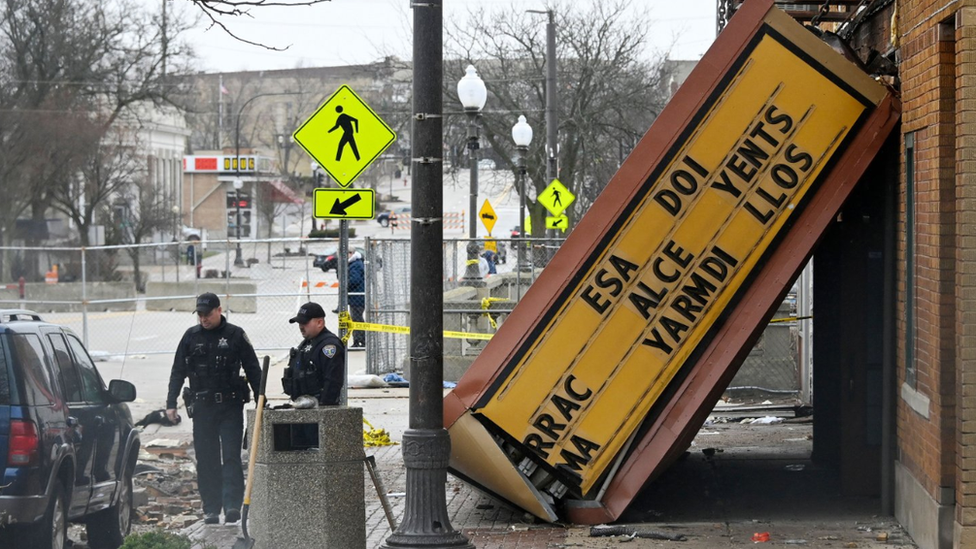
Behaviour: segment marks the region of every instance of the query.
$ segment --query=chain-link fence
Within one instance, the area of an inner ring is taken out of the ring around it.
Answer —
[[[244,328],[258,350],[288,349],[294,342],[298,332],[287,321],[304,301],[317,300],[327,311],[338,308],[338,284],[334,267],[328,271],[317,264],[317,259],[334,253],[338,241],[325,239],[274,239],[242,242],[226,241],[199,241],[121,246],[97,246],[81,248],[0,248],[12,268],[11,273],[25,278],[0,287],[0,308],[24,308],[42,313],[45,320],[63,324],[79,332],[92,352],[112,355],[172,353],[183,331],[194,324],[195,296],[208,291],[218,294],[228,319]],[[329,326],[336,329],[334,317]]]
[[[93,354],[118,355],[171,354],[183,332],[194,323],[195,296],[207,291],[217,293],[230,320],[244,328],[258,351],[285,350],[295,344],[299,333],[288,321],[305,301],[317,301],[328,312],[338,309],[337,239],[292,239],[245,241],[198,241],[121,246],[42,248],[0,247],[11,274],[38,274],[0,286],[0,308],[22,308],[41,312],[46,320],[68,326],[80,334]],[[561,243],[561,239],[497,239],[495,256],[485,257],[483,240],[445,239],[442,251],[445,329],[467,332],[492,333],[507,316]],[[368,239],[350,242],[350,248],[363,251],[366,276],[365,322],[405,327],[409,325],[410,299],[410,241],[406,239]],[[729,390],[751,390],[773,393],[796,393],[800,385],[798,359],[798,323],[810,320],[771,322],[734,379]],[[399,333],[370,331],[367,335],[367,372],[375,374],[403,370],[409,355],[408,336]],[[444,355],[470,362],[483,349],[483,342],[454,339],[445,341]],[[774,318],[790,317],[795,314],[792,301],[787,299]],[[336,315],[327,315],[327,326],[337,332]]]
[[[495,239],[493,254],[486,254],[485,240],[459,239],[444,239],[442,249],[443,289],[445,293],[444,329],[482,333],[494,331],[485,313],[489,310],[496,322],[510,312],[561,243],[563,239]],[[366,239],[367,304],[366,322],[398,326],[409,326],[410,298],[410,241],[401,239]],[[367,335],[367,372],[375,374],[402,370],[409,353],[408,338],[393,332],[372,332]],[[459,339],[445,343],[445,355],[470,357],[478,354],[483,345]],[[485,287],[482,292],[456,292],[460,289]],[[483,297],[497,298],[484,303]]]
[[[779,307],[772,321],[767,325],[732,381],[728,389],[738,395],[762,394],[785,395],[798,394],[801,386],[799,351],[799,325],[803,322],[813,322],[810,318],[797,319],[796,315],[795,300],[789,296]]]

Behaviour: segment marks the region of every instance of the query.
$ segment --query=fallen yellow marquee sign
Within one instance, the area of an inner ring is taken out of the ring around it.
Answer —
[[[676,387],[702,368],[738,366],[734,358],[758,330],[812,248],[832,208],[835,212],[897,119],[897,108],[888,91],[767,1],[759,0],[744,5],[493,339],[445,402],[445,420],[454,444],[451,469],[465,479],[547,520],[557,520],[559,507],[604,508],[615,480],[652,441],[648,436],[665,422],[669,400],[684,398]],[[711,395],[720,377],[717,373],[699,380],[696,392]],[[736,310],[760,309],[745,325],[729,323]],[[727,346],[714,352],[723,359],[702,367],[704,353],[718,343]],[[603,514],[582,512],[570,518],[610,520],[615,510]],[[784,249],[785,240],[807,234],[799,248]],[[630,479],[641,484],[658,468],[656,463],[648,474]],[[762,276],[776,280],[759,289],[757,281]],[[686,427],[694,414],[680,416]],[[669,451],[658,450],[661,462]]]

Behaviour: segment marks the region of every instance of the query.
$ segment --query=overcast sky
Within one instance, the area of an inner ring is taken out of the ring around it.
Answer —
[[[217,27],[206,29],[207,21],[201,18],[199,27],[186,35],[200,59],[199,69],[208,72],[222,72],[368,63],[390,54],[409,60],[412,50],[410,0],[333,0],[313,6],[282,8],[263,7],[251,10],[252,17],[228,18],[224,20],[234,32],[247,39],[282,48],[290,45],[286,51],[276,52],[236,41]],[[714,39],[715,0],[631,0],[636,9],[649,7],[653,21],[648,57],[672,47],[672,59],[699,59]],[[531,0],[444,0],[444,21],[465,20],[469,10],[482,6],[488,9],[504,9],[514,5],[521,9],[542,9],[544,2]],[[167,4],[173,9],[197,13],[191,3],[178,1]],[[151,6],[170,0],[140,0]],[[600,0],[573,0],[575,4]],[[538,16],[542,27],[546,17]]]

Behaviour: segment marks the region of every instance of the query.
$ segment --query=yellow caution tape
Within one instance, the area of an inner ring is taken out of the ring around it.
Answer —
[[[339,328],[346,331],[346,335],[342,338],[344,345],[348,340],[353,330],[357,330],[392,333],[407,334],[411,333],[409,327],[371,323],[359,322],[353,321],[347,312],[343,312],[339,314]],[[454,331],[444,331],[443,336],[447,338],[485,340],[490,340],[494,334],[484,333],[473,333]]]
[[[466,261],[466,266],[468,266],[477,264],[481,263],[479,259],[471,259]]]
[[[481,300],[481,308],[485,311],[484,315],[488,318],[492,329],[497,331],[497,324],[494,318],[488,311],[488,310],[493,302],[510,301],[506,298],[500,298],[486,297]]]
[[[389,434],[385,429],[377,429],[367,420],[363,417],[363,423],[370,429],[363,428],[363,443],[364,447],[371,447],[395,445],[399,443],[391,441]]]
[[[802,320],[811,319],[814,317],[811,315],[809,316],[801,316],[785,317],[781,318],[773,319],[768,322],[772,323],[778,323],[795,321]]]

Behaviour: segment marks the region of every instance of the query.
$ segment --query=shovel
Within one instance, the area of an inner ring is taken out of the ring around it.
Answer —
[[[248,472],[242,511],[241,526],[243,537],[238,537],[232,549],[253,549],[256,541],[248,535],[247,525],[251,494],[253,483],[258,444],[260,440],[260,432],[265,404],[265,395],[270,361],[270,357],[265,355],[263,359],[262,372],[259,395],[257,400],[254,427],[251,440],[249,455]]]

